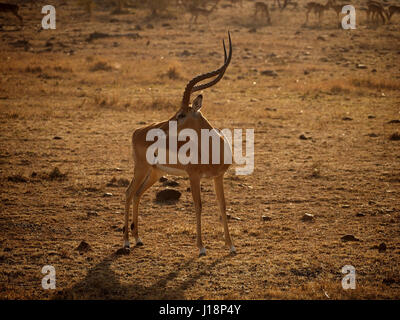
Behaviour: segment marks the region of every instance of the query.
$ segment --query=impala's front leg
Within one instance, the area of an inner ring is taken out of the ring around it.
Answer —
[[[223,223],[225,239],[225,245],[230,248],[230,250],[231,254],[235,254],[236,250],[232,242],[230,235],[227,221],[226,208],[226,204],[224,195],[223,180],[223,175],[214,178],[214,183],[216,195],[220,210],[222,222]]]
[[[201,216],[202,208],[201,199],[201,195],[200,178],[196,176],[194,177],[190,177],[190,182],[192,194],[193,199],[196,213],[197,229],[197,245],[200,251],[198,256],[202,256],[206,255],[206,251],[204,247],[202,242],[201,229]]]

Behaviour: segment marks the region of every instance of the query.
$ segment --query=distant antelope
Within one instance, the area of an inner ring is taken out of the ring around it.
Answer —
[[[321,24],[321,19],[322,21],[324,11],[327,11],[331,5],[331,3],[329,0],[325,5],[319,4],[321,3],[312,2],[308,2],[306,5],[306,20],[305,24],[309,23],[308,22],[309,13],[313,11],[315,15],[318,15],[319,23],[320,26]]]
[[[17,5],[4,3],[0,3],[0,12],[4,12],[5,13],[9,12],[13,14],[20,20],[21,24],[23,23],[23,18],[18,14],[19,8],[19,6]]]
[[[345,4],[337,4],[336,5],[335,0],[331,1],[327,1],[330,3],[330,7],[337,15],[338,20],[339,18],[339,17],[342,11],[342,9],[344,5]]]
[[[388,21],[390,21],[391,17],[396,13],[400,14],[400,7],[395,5],[392,5],[388,7],[387,14]]]
[[[202,8],[194,6],[193,4],[189,4],[187,7],[187,11],[192,14],[191,15],[191,16],[189,24],[191,26],[193,22],[196,23],[197,23],[197,18],[201,15],[205,17],[206,17],[208,24],[209,22],[209,17],[211,14],[216,8],[218,4],[218,2],[216,2],[213,7],[212,7],[209,9]]]
[[[367,3],[367,20],[369,21],[371,20],[377,22],[380,16],[383,24],[385,24],[386,20],[385,18],[386,12],[383,6],[380,2],[371,0],[369,0]]]
[[[291,5],[293,9],[296,9],[298,7],[298,3],[296,1],[290,0],[284,0],[284,2],[281,8],[280,7],[280,11],[282,11],[287,7],[290,5]]]
[[[261,17],[266,17],[267,19],[267,21],[270,25],[271,21],[268,6],[268,5],[262,2],[256,2],[255,5],[254,17],[256,18],[258,13],[260,13]]]

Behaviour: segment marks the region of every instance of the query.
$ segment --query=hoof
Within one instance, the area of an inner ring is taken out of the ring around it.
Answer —
[[[234,246],[232,245],[230,249],[230,254],[232,255],[236,255],[236,250]]]
[[[136,242],[136,246],[143,246],[143,241],[142,243],[141,239],[138,239]]]
[[[201,248],[199,253],[199,257],[206,256],[206,250],[203,246],[203,248]]]
[[[130,248],[130,242],[126,240],[124,242],[124,246],[122,247],[126,248]]]

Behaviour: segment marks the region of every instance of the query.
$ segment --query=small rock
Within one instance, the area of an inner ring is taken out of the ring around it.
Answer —
[[[159,202],[178,201],[180,198],[181,194],[182,193],[178,191],[173,189],[164,189],[166,190],[159,191],[156,195],[156,201]]]
[[[61,140],[62,138],[58,136],[54,136],[53,139],[56,140]]]
[[[270,221],[273,219],[271,217],[263,215],[262,218],[263,221]]]
[[[81,252],[86,252],[90,250],[91,250],[91,249],[90,245],[86,242],[85,241],[81,241],[81,242],[77,248],[75,249]]]
[[[356,64],[356,68],[361,69],[367,69],[367,66],[363,64]]]
[[[307,213],[305,213],[301,219],[301,220],[305,222],[310,221],[314,221],[314,215]]]
[[[399,124],[400,122],[400,120],[396,119],[392,120],[391,120],[387,123],[390,124]]]
[[[299,137],[299,139],[304,140],[306,140],[311,139],[307,137],[303,134],[302,133]]]
[[[373,115],[368,115],[368,119],[374,119],[377,118]]]
[[[111,197],[114,195],[111,193],[107,192],[103,194],[103,197]]]
[[[381,243],[378,247],[378,251],[381,252],[385,252],[387,248],[386,244],[385,243]]]
[[[356,217],[365,217],[365,214],[363,213],[358,213],[357,212]]]
[[[352,121],[353,119],[349,117],[343,117],[342,120],[347,121]]]
[[[368,134],[367,135],[367,136],[372,137],[378,137],[378,135],[374,133],[370,133]]]
[[[120,178],[117,183],[118,186],[122,187],[126,187],[130,184],[129,180],[124,178]]]
[[[164,181],[163,184],[165,186],[171,187],[175,187],[179,186],[179,183],[175,181],[171,180],[166,180],[168,181]]]
[[[87,213],[87,217],[97,217],[98,216],[97,212],[93,211],[88,211]]]
[[[319,36],[318,35],[317,40],[325,41],[326,40],[323,36]]]
[[[126,247],[124,247],[119,249],[114,253],[117,255],[129,255],[130,251],[130,249]]]
[[[355,241],[361,241],[353,235],[346,235],[342,237],[341,236],[341,240],[344,242]]]
[[[400,139],[400,134],[397,132],[393,133],[389,138],[389,140],[394,141],[399,141]]]
[[[263,70],[265,71],[261,71],[260,74],[266,76],[270,76],[275,77],[279,75],[274,71],[272,70]]]
[[[345,208],[347,208],[345,209],[350,208],[350,205],[344,204],[340,207]]]

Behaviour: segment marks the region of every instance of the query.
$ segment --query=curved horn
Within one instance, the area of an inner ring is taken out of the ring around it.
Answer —
[[[231,60],[232,54],[232,46],[230,34],[228,31],[229,45],[229,54],[227,58],[225,44],[223,40],[224,54],[224,64],[218,69],[211,72],[200,75],[192,79],[187,85],[184,92],[182,102],[182,108],[187,108],[189,104],[190,98],[191,93],[198,91],[203,90],[214,85],[221,80]],[[195,86],[195,84],[206,79],[214,77],[214,76],[218,76],[213,80],[209,82],[202,85]]]

